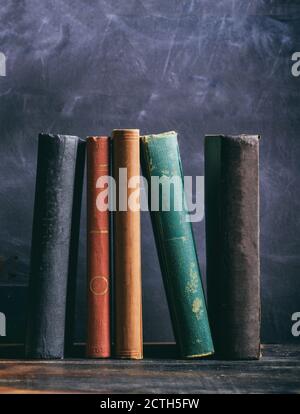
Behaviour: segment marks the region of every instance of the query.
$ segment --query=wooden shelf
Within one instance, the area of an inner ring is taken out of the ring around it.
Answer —
[[[172,353],[176,352],[176,347],[171,344],[146,344],[145,353],[149,355],[143,361],[131,361],[111,359],[107,360],[69,359],[58,361],[33,361],[10,359],[0,359],[0,393],[157,393],[300,393],[300,347],[296,345],[264,345],[263,350],[263,358],[259,361],[220,361],[212,359],[194,360],[181,360],[172,358]],[[4,346],[0,346],[0,353],[3,357]],[[156,356],[148,357],[151,353]],[[164,358],[157,358],[158,354]]]

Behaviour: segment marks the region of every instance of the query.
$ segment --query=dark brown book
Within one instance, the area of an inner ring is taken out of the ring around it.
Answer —
[[[205,204],[206,226],[208,303],[208,310],[216,353],[216,357],[228,359],[258,359],[260,355],[260,267],[259,244],[259,136],[242,135],[238,136],[220,136],[206,136],[205,143]]]
[[[114,175],[116,182],[116,210],[114,216],[114,261],[115,283],[114,289],[115,293],[115,352],[117,357],[132,359],[141,359],[143,355],[142,322],[142,295],[141,272],[140,227],[140,209],[135,206],[131,207],[128,202],[139,197],[140,155],[139,130],[113,130],[113,153]],[[136,177],[136,188],[128,188],[127,184],[132,178]],[[124,173],[127,177],[127,183],[124,178]]]
[[[87,140],[87,264],[88,286],[88,332],[86,353],[88,357],[95,358],[105,358],[109,357],[111,353],[110,336],[110,224],[110,216],[108,208],[108,186],[107,179],[110,173],[110,139],[107,137],[89,137]]]

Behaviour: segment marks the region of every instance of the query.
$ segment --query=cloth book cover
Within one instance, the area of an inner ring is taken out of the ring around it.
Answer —
[[[208,319],[206,304],[191,224],[188,220],[186,211],[182,168],[176,132],[168,132],[156,135],[149,135],[141,137],[141,148],[143,172],[148,181],[148,187],[152,177],[167,178],[177,177],[176,191],[170,191],[170,210],[165,212],[162,203],[163,196],[160,197],[158,212],[150,208],[153,201],[153,195],[149,190],[149,205],[158,254],[174,332],[181,356],[187,358],[194,358],[211,355],[214,351]],[[183,208],[178,212],[174,206],[181,200]]]
[[[231,359],[256,359],[260,357],[260,274],[259,241],[259,136],[246,135],[234,136],[215,135],[205,137],[205,201],[207,262],[208,307],[217,357]]]
[[[140,186],[139,180],[140,174],[140,157],[139,130],[114,130],[112,135],[113,141],[113,159],[114,177],[116,181],[116,210],[114,214],[114,256],[115,330],[115,353],[118,358],[141,359],[143,355],[142,308],[141,250],[140,210],[139,206]],[[131,188],[127,188],[131,179],[136,181]],[[128,205],[133,198],[136,202],[134,206]]]
[[[111,279],[110,272],[110,213],[108,209],[108,183],[105,177],[108,178],[110,174],[110,138],[105,136],[96,136],[87,138],[87,272],[88,280],[87,284],[88,288],[88,330],[86,356],[93,358],[106,358],[111,355],[110,334],[110,283]]]
[[[76,180],[76,169],[78,158],[78,152],[82,150],[80,138],[75,136],[40,134],[38,144],[38,155],[34,212],[31,257],[29,289],[29,308],[26,352],[28,357],[40,359],[56,359],[63,358],[64,354],[68,278],[70,281],[70,262],[73,267],[75,262],[74,256],[70,261],[70,249],[72,245],[71,236],[75,234],[77,239],[78,229],[72,230],[72,222],[75,216],[74,222],[77,226],[79,213],[74,216],[74,199]],[[78,252],[76,247],[73,253]],[[76,278],[76,273],[71,276]],[[79,176],[83,174],[78,172]]]

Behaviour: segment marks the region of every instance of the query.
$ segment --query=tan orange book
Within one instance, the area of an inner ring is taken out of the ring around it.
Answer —
[[[114,130],[112,135],[113,141],[113,153],[114,175],[116,183],[116,210],[114,216],[114,260],[115,282],[115,353],[118,358],[143,359],[142,313],[142,292],[141,269],[140,224],[140,208],[136,205],[131,209],[128,202],[139,199],[140,153],[139,130],[135,129]],[[123,181],[126,174],[127,182]],[[129,189],[127,183],[132,184]]]
[[[87,138],[87,234],[87,262],[88,284],[88,333],[86,353],[88,357],[95,358],[106,358],[111,355],[110,332],[110,217],[108,209],[105,212],[105,208],[107,189],[107,185],[100,182],[102,177],[108,177],[110,173],[110,138],[103,136],[96,136]]]

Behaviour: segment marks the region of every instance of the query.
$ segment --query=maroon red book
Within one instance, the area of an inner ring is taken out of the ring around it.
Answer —
[[[101,177],[109,176],[110,170],[109,166],[110,162],[110,137],[97,136],[87,138],[87,263],[88,285],[88,328],[87,347],[86,351],[87,357],[94,358],[105,358],[110,357],[111,353],[110,326],[110,222],[109,209],[105,210],[105,206],[108,202],[107,187],[103,182],[101,184]]]

